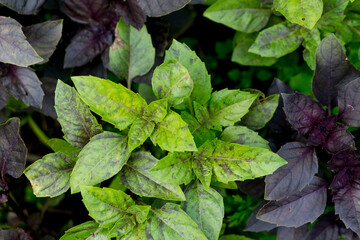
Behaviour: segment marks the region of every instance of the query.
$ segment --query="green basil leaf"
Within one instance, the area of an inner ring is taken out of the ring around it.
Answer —
[[[325,0],[324,3],[323,14],[317,23],[317,27],[318,27],[322,30],[332,32],[335,30],[334,27],[335,26],[343,21],[346,16],[344,13],[345,10],[348,5],[349,1],[347,0]],[[345,26],[341,24],[343,28]]]
[[[167,105],[168,107],[167,99],[159,99],[161,100],[157,100],[150,103],[146,109],[143,117],[149,121],[153,121],[156,123],[158,123],[162,121],[165,117],[167,113]]]
[[[102,117],[103,120],[115,125],[120,131],[126,128],[131,124],[139,117],[143,116],[143,111],[147,105],[144,99],[139,95],[126,88],[122,85],[106,80],[91,76],[78,76],[76,77],[71,77],[79,93],[81,98],[86,104],[90,106],[90,109]]]
[[[208,240],[204,234],[198,227],[196,223],[182,210],[180,206],[172,203],[168,203],[160,209],[152,209],[149,215],[149,219],[146,221],[145,230],[147,239],[155,239],[153,240],[161,239],[182,240],[186,239],[187,240]]]
[[[294,28],[292,29],[288,27],[283,23],[281,23],[276,25],[272,26],[261,31],[257,37],[254,44],[249,48],[249,52],[254,53],[260,55],[264,57],[280,57],[292,52],[298,48],[302,44],[303,39],[299,33],[299,30]]]
[[[185,121],[181,117],[181,116],[171,110],[168,115],[164,119],[164,120],[156,125],[155,129],[150,138],[155,145],[157,145],[164,150],[171,151],[197,151],[196,145],[190,132]]]
[[[238,31],[245,32],[249,33],[258,31],[264,27],[267,23],[271,14],[271,9],[263,9],[260,0],[221,0],[223,1],[218,1],[213,4],[204,12],[204,16],[216,22],[221,23],[225,25]]]
[[[133,230],[121,239],[122,240],[148,240],[148,239],[145,233],[145,224],[138,224]]]
[[[170,60],[176,60],[180,62],[188,71],[190,76],[193,81],[193,90],[190,96],[190,101],[196,101],[204,105],[210,99],[211,91],[212,92],[210,75],[208,73],[205,64],[201,60],[196,54],[195,52],[191,50],[188,46],[177,41],[174,38],[172,44],[166,52],[164,61],[166,62]],[[189,102],[188,100],[183,101],[185,104]]]
[[[75,89],[62,82],[63,81],[59,80],[58,81],[55,92],[55,109],[57,113],[59,122],[62,127],[64,134],[64,138],[75,147],[80,148],[84,147],[88,143],[90,138],[101,132],[102,132],[102,127],[98,123],[95,117],[91,113],[89,109],[86,105],[80,98],[78,94]]]
[[[248,113],[242,118],[241,123],[243,125],[244,125],[253,130],[258,130],[264,127],[268,121],[270,121],[273,116],[274,113],[277,108],[279,100],[279,94],[275,94],[265,98],[262,102],[258,101],[253,104],[250,109]]]
[[[134,77],[139,76],[145,75],[151,68],[154,64],[155,58],[155,49],[152,44],[151,36],[148,33],[145,25],[139,30],[131,26],[126,24],[121,18],[116,26],[115,33],[115,39],[109,51],[109,66],[115,73],[124,78],[128,80],[128,87],[131,86],[131,82]]]
[[[131,126],[128,135],[129,136],[128,145],[129,152],[133,151],[134,149],[144,143],[147,138],[151,135],[154,130],[155,126],[155,123],[151,121],[148,121],[142,118],[138,118]]]
[[[54,197],[59,195],[65,192],[69,189],[70,185],[70,175],[72,171],[76,161],[76,159],[70,157],[60,152],[45,155],[41,160],[38,160],[28,167],[24,172],[24,173],[31,183],[34,193],[38,197]]]
[[[236,143],[242,145],[246,145],[251,147],[255,147],[269,149],[270,151],[269,142],[264,139],[260,136],[259,137],[258,133],[243,126],[231,126],[226,128],[225,128],[220,137],[220,140],[227,142]]]
[[[286,19],[293,23],[295,23],[305,27],[309,29],[312,29],[320,18],[322,14],[323,10],[323,4],[322,0],[294,0],[290,1],[286,0],[274,0],[274,5],[275,9],[285,16]]]
[[[200,147],[199,146],[198,152],[197,152],[193,154],[193,160],[192,165],[194,173],[204,186],[207,191],[210,187],[212,176],[212,164],[210,160],[209,161],[208,156],[211,156],[214,150],[215,146],[215,141],[207,141],[207,142]]]
[[[253,102],[257,97],[257,95],[248,93],[249,92],[245,92],[238,90],[233,90],[223,89],[223,90],[215,92],[212,94],[209,105],[210,119],[214,121],[223,126],[230,126],[241,120],[241,119],[248,111]]]
[[[251,34],[247,34],[242,32],[236,32],[234,39],[235,44],[234,49],[231,60],[232,61],[242,65],[251,66],[270,66],[276,62],[278,58],[270,57],[264,57],[260,55],[249,52],[249,49],[254,42],[258,34],[256,33]]]
[[[175,60],[170,60],[157,67],[154,71],[152,79],[152,87],[155,94],[158,99],[167,98],[170,106],[178,105],[178,104],[182,103],[185,99],[189,97],[193,89],[193,82],[191,78],[187,69],[179,62]]]
[[[70,178],[71,192],[76,193],[80,191],[80,185],[92,186],[112,177],[120,171],[128,159],[129,157],[129,152],[127,146],[127,138],[115,133],[109,132],[104,132],[92,138],[88,144],[83,148],[78,157],[79,158],[76,163]]]
[[[135,215],[136,219],[137,222],[140,223],[140,224],[145,222],[148,216],[149,212],[151,208],[151,206],[134,205],[134,206],[129,207],[127,210],[127,212],[132,214]]]
[[[55,152],[60,152],[71,157],[77,156],[79,151],[80,151],[79,149],[73,146],[68,142],[62,139],[54,138],[50,139],[49,139],[47,143],[51,149]]]
[[[187,200],[181,204],[183,210],[192,218],[209,240],[218,240],[223,221],[224,213],[224,205],[222,196],[215,190],[211,188],[207,189],[198,181],[196,180],[187,187],[185,191],[185,195]]]
[[[120,237],[129,233],[133,230],[136,225],[135,217],[133,216],[124,216],[123,218],[119,219],[109,231],[107,235],[107,237],[111,238],[114,237]]]
[[[186,185],[192,181],[194,177],[194,174],[192,170],[192,152],[170,152],[167,156],[158,161],[155,166],[151,170],[151,172],[162,181],[167,183],[171,183],[177,185],[185,184]]]
[[[134,193],[140,196],[154,197],[167,200],[184,201],[185,197],[180,187],[172,184],[163,182],[149,170],[155,166],[158,160],[151,155],[150,153],[146,152],[138,152],[131,155],[131,157],[120,173],[121,178],[121,182]]]
[[[300,31],[301,36],[304,38],[304,42],[302,44],[304,47],[303,55],[304,59],[310,68],[310,69],[315,70],[315,60],[316,50],[321,41],[320,32],[316,27],[311,30],[311,31],[304,28],[303,27]]]
[[[83,199],[84,204],[88,211],[89,211],[89,215],[93,218],[99,223],[99,227],[109,228],[114,226],[117,221],[127,216],[127,209],[130,207],[135,205],[135,203],[130,196],[119,190],[115,190],[110,188],[102,188],[86,186],[81,186],[81,192]]]
[[[211,155],[205,156],[212,164],[214,175],[219,182],[227,183],[230,181],[251,179],[271,174],[277,169],[287,163],[287,162],[276,154],[267,149],[251,147],[232,143],[227,143],[220,140],[216,140],[214,150]]]
[[[65,234],[59,239],[62,240],[82,240],[87,239],[90,235],[98,230],[99,224],[94,221],[90,221],[83,223],[74,227],[73,227],[65,232]]]

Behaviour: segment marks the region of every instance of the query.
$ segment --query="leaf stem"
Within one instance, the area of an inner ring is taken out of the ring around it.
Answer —
[[[42,143],[47,146],[49,145],[47,143],[49,139],[46,135],[36,123],[31,116],[30,118],[29,116],[28,121],[29,125],[32,130],[38,138],[40,141]]]

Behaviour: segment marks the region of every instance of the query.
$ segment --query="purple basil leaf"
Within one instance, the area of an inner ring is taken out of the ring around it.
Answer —
[[[340,121],[344,123],[349,126],[351,126],[360,127],[360,78],[357,78],[357,79],[349,83],[342,88],[339,89],[338,97],[339,117]]]
[[[348,132],[346,127],[338,126],[336,126],[329,134],[327,140],[324,144],[323,147],[330,153],[334,153],[332,154],[348,149],[354,149],[355,147],[354,136],[349,132]]]
[[[36,52],[32,47],[28,41],[23,33],[21,24],[15,20],[8,17],[0,16],[0,62],[26,67],[40,62],[43,60]]]
[[[268,125],[274,132],[279,133],[283,133],[291,129],[291,128],[290,124],[286,121],[286,116],[283,109],[284,104],[283,101],[282,96],[280,96],[278,106],[274,114],[272,119],[268,122]],[[286,93],[290,94],[293,93],[293,90],[280,80],[275,78],[270,87],[268,91],[268,95]]]
[[[292,195],[302,190],[306,186],[310,183],[314,176],[318,171],[318,161],[314,147],[306,145],[300,142],[292,142],[285,145],[277,152],[279,156],[285,159],[288,163],[276,170],[273,174],[266,176],[265,181],[266,185],[265,190],[265,199],[270,200],[279,200]]]
[[[9,95],[7,91],[4,87],[0,81],[0,110],[7,104]]]
[[[327,214],[320,217],[319,221],[314,224],[307,235],[306,234],[305,240],[336,240],[340,237],[339,234],[339,229],[337,217],[332,213],[327,213]]]
[[[308,227],[307,224],[304,225],[297,228],[291,227],[292,228],[284,227],[279,227],[277,230],[277,240],[289,240],[287,239],[296,240],[303,240],[308,231]]]
[[[20,67],[13,65],[9,65],[8,70],[1,78],[0,80],[5,88],[17,99],[21,98],[23,102],[27,105],[36,107],[41,109],[44,93],[41,87],[41,83],[34,71],[34,70],[30,68]]]
[[[315,145],[323,144],[326,142],[329,135],[334,128],[337,127],[337,117],[334,115],[322,119],[315,127],[310,133],[309,136],[308,140],[310,144]]]
[[[237,186],[240,191],[252,197],[259,198],[263,198],[264,194],[265,183],[264,182],[264,178],[254,178],[256,179],[251,179],[243,181],[236,181]]]
[[[141,29],[143,25],[146,20],[146,15],[145,13],[137,1],[112,1],[112,3],[111,3],[114,7],[116,12],[119,14],[126,24],[130,25],[139,30]]]
[[[107,72],[105,67],[104,66],[102,59],[98,56],[91,62],[77,69],[75,69],[74,73],[71,75],[76,76],[87,76],[89,75],[94,76],[105,79],[107,78]],[[106,49],[104,52],[105,53]]]
[[[302,135],[304,136],[310,133],[310,132],[326,115],[326,111],[322,108],[321,104],[317,102],[309,96],[301,93],[296,93],[292,94],[281,94],[284,102],[284,109],[287,119],[294,129],[298,131]]]
[[[96,56],[102,53],[106,48],[112,44],[113,38],[112,33],[103,26],[99,25],[100,26],[89,27],[81,30],[74,36],[66,50],[64,64],[64,68],[78,67],[84,65],[89,62],[93,60]]]
[[[148,16],[155,17],[157,17],[165,15],[180,9],[190,2],[190,0],[175,0],[177,1],[171,0],[136,0],[138,1],[140,6]]]
[[[42,108],[40,109],[37,108],[36,110],[54,119],[57,119],[57,115],[54,107],[55,103],[55,92],[57,81],[57,79],[49,77],[44,77],[40,79],[42,83],[42,88],[45,94],[43,100],[42,104]]]
[[[337,172],[341,170],[346,166],[353,167],[360,166],[360,162],[357,157],[354,150],[350,149],[347,150],[343,151],[342,151],[332,156],[331,160],[328,163],[328,164],[330,168],[333,172]]]
[[[25,168],[27,150],[24,143],[19,134],[20,126],[20,120],[17,118],[12,118],[0,125],[0,171],[2,180],[5,174],[10,175],[15,178],[19,178],[22,174]]]
[[[44,59],[40,64],[47,62],[55,50],[58,43],[60,39],[62,34],[63,20],[57,20],[55,21],[47,21],[42,23],[31,25],[32,26],[23,27],[23,31],[28,41],[40,57]]]
[[[94,21],[98,22],[104,10],[108,5],[108,1],[106,0],[62,0],[64,6],[65,12],[72,20],[81,23],[91,23]]]
[[[312,90],[319,102],[326,106],[330,108],[336,106],[337,97],[338,91],[343,85],[351,81],[360,76],[359,71],[350,63],[348,59],[344,53],[342,46],[336,38],[334,34],[330,34],[330,35],[323,39],[319,45],[316,51],[316,65],[314,77],[312,83]]]
[[[192,1],[188,4],[199,4],[205,2],[205,0],[190,0]]]
[[[33,240],[33,238],[26,233],[23,229],[17,228],[15,229],[3,230],[3,232],[0,228],[0,238],[3,237],[3,239],[20,240]]]
[[[346,227],[350,229],[360,235],[360,185],[357,181],[352,181],[352,182],[339,191],[335,192],[333,195],[333,200],[335,203],[335,213],[339,215],[340,219],[342,220]]]
[[[257,215],[257,218],[263,221],[275,224],[278,226],[293,227],[298,227],[306,223],[315,221],[323,212],[325,208],[326,204],[327,192],[327,182],[319,177],[314,177],[310,184],[301,191],[287,198],[277,201],[271,201],[264,206]]]
[[[269,231],[275,228],[277,227],[275,226],[277,225],[266,222],[260,220],[256,218],[256,215],[259,211],[267,202],[268,201],[263,201],[261,204],[254,209],[248,220],[246,228],[245,227],[244,231],[258,232],[265,231]]]
[[[360,240],[360,238],[356,233],[349,229],[346,229],[345,226],[343,226],[340,228],[340,232],[343,237],[344,235],[344,240]]]
[[[19,13],[19,14],[30,15],[36,14],[41,6],[45,1],[45,0],[0,0],[0,4],[2,4]]]

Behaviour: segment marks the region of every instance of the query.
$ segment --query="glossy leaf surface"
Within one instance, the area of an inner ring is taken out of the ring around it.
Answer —
[[[4,123],[0,125],[0,136],[2,136],[0,139],[0,164],[1,168],[0,172],[1,174],[1,178],[4,179],[4,175],[7,174],[15,178],[19,178],[22,174],[25,168],[26,159],[27,151],[26,147],[23,141],[20,136],[20,120],[17,118],[11,118]]]
[[[81,188],[81,192],[83,200],[85,207],[89,210],[89,215],[93,218],[99,223],[99,227],[103,227],[108,228],[112,227],[117,221],[127,216],[126,210],[130,207],[135,205],[135,203],[130,196],[119,190],[115,190],[110,188],[103,188],[83,186]]]
[[[4,63],[14,64],[15,65],[25,67],[41,62],[43,59],[39,56],[26,39],[26,38],[22,30],[22,26],[17,21],[13,19],[8,17],[0,16],[0,31],[1,29],[0,38],[0,61]]]
[[[83,147],[89,142],[90,138],[102,132],[102,127],[98,123],[95,117],[91,113],[89,109],[86,105],[80,98],[78,94],[75,89],[67,85],[60,80],[58,80],[57,86],[55,92],[55,108],[58,116],[58,120],[61,125],[62,129],[64,133],[64,138],[74,146],[74,147],[81,148]]]
[[[62,35],[63,20],[58,20],[54,21],[47,21],[42,23],[36,24],[29,26],[23,28],[24,33],[28,41],[37,53],[44,60],[40,64],[47,62],[55,50],[58,43]]]
[[[161,181],[158,177],[150,171],[155,165],[159,161],[150,154],[151,153],[145,152],[138,152],[133,154],[123,169],[120,173],[121,177],[121,182],[134,193],[140,196],[154,197],[169,200],[184,201],[185,197],[180,187],[166,182]]]
[[[281,157],[287,161],[288,163],[276,170],[273,174],[266,177],[265,180],[266,184],[265,193],[265,199],[270,200],[279,200],[285,198],[294,194],[302,190],[306,186],[310,183],[314,176],[318,171],[318,160],[316,155],[315,148],[311,146],[307,146],[300,142],[292,142],[284,145],[277,153]]]
[[[301,191],[287,198],[277,201],[271,201],[264,206],[259,212],[257,216],[260,220],[275,224],[278,226],[293,227],[297,227],[301,226],[306,223],[315,221],[324,211],[326,204],[326,198],[327,182],[320,178],[314,177],[311,183]]]
[[[218,240],[224,216],[224,209],[223,198],[217,191],[212,188],[207,189],[202,185],[200,181],[196,180],[186,187],[185,193],[186,201],[182,203],[182,209],[192,218],[209,240]]]
[[[149,218],[146,223],[145,228],[147,239],[161,239],[184,240],[182,239],[191,240],[195,239],[200,240],[205,240],[207,239],[203,232],[199,229],[197,224],[182,210],[180,206],[172,203],[168,203],[160,209],[152,209],[149,215]]]
[[[70,182],[71,186],[71,192],[76,193],[80,191],[80,186],[82,185],[91,186],[99,183],[113,176],[118,173],[129,158],[129,152],[127,146],[127,138],[115,133],[107,132],[103,132],[90,139],[90,141],[81,151],[71,176]]]
[[[175,60],[170,60],[160,65],[160,66],[155,69],[152,79],[152,87],[155,94],[158,99],[162,99],[167,98],[170,106],[178,105],[178,104],[182,103],[185,99],[189,97],[192,91],[193,87],[193,82],[186,68],[182,64]]]
[[[264,57],[280,57],[292,52],[298,48],[301,44],[303,40],[299,34],[297,29],[292,29],[288,27],[285,24],[281,23],[276,25],[272,26],[261,31],[257,37],[253,45],[249,48],[249,52],[260,55]]]
[[[122,20],[120,20],[117,25],[115,32],[115,39],[110,48],[109,55],[109,63],[110,67],[115,73],[124,78],[128,80],[128,85],[130,85],[133,78],[137,76],[141,76],[146,74],[151,68],[154,64],[155,58],[155,49],[152,44],[151,36],[148,34],[146,26],[143,26],[139,31],[133,27],[128,25]]]
[[[269,149],[268,141],[259,136],[258,133],[243,126],[231,126],[226,128],[225,128],[220,137],[220,140],[227,142],[238,143],[236,144],[246,145],[252,147],[256,147]]]
[[[258,0],[224,0],[222,1],[218,1],[213,4],[204,12],[204,16],[216,22],[221,23],[229,27],[241,32],[245,32],[249,33],[258,31],[264,27],[267,23],[271,14],[271,9],[261,8],[261,2]]]
[[[45,155],[42,159],[38,160],[26,169],[24,173],[31,183],[33,190],[34,194],[38,197],[54,197],[59,195],[67,191],[70,187],[70,175],[76,162],[76,158],[72,158],[60,152],[56,152],[51,154]]]
[[[170,111],[170,113],[165,117],[163,121],[157,124],[153,133],[150,138],[155,145],[159,145],[163,150],[171,151],[197,151],[197,149],[192,135],[187,127],[187,125],[177,113]]]
[[[307,28],[312,29],[320,18],[322,14],[323,8],[323,4],[322,0],[293,0],[289,1],[285,0],[274,0],[274,5],[275,9],[284,15],[290,22],[298,24]]]
[[[146,102],[140,95],[133,92],[123,86],[123,85],[114,83],[110,81],[90,76],[81,76],[77,77],[71,77],[81,98],[86,104],[90,106],[90,109],[101,116],[103,120],[113,124],[120,130],[123,130],[136,120],[140,116],[142,116],[142,111],[146,106]]]
[[[201,60],[196,54],[195,52],[190,49],[187,45],[181,43],[174,39],[171,46],[166,52],[164,62],[171,60],[176,60],[180,63],[187,69],[190,76],[193,82],[193,89],[190,96],[190,99],[199,103],[204,104],[210,99],[211,91],[212,90],[210,76],[207,71],[205,64]]]

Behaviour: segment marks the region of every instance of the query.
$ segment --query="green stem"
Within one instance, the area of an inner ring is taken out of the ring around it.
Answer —
[[[29,116],[28,121],[29,125],[32,130],[38,138],[44,145],[48,146],[47,141],[48,143],[49,138],[46,135],[36,123],[31,116],[30,118]]]

